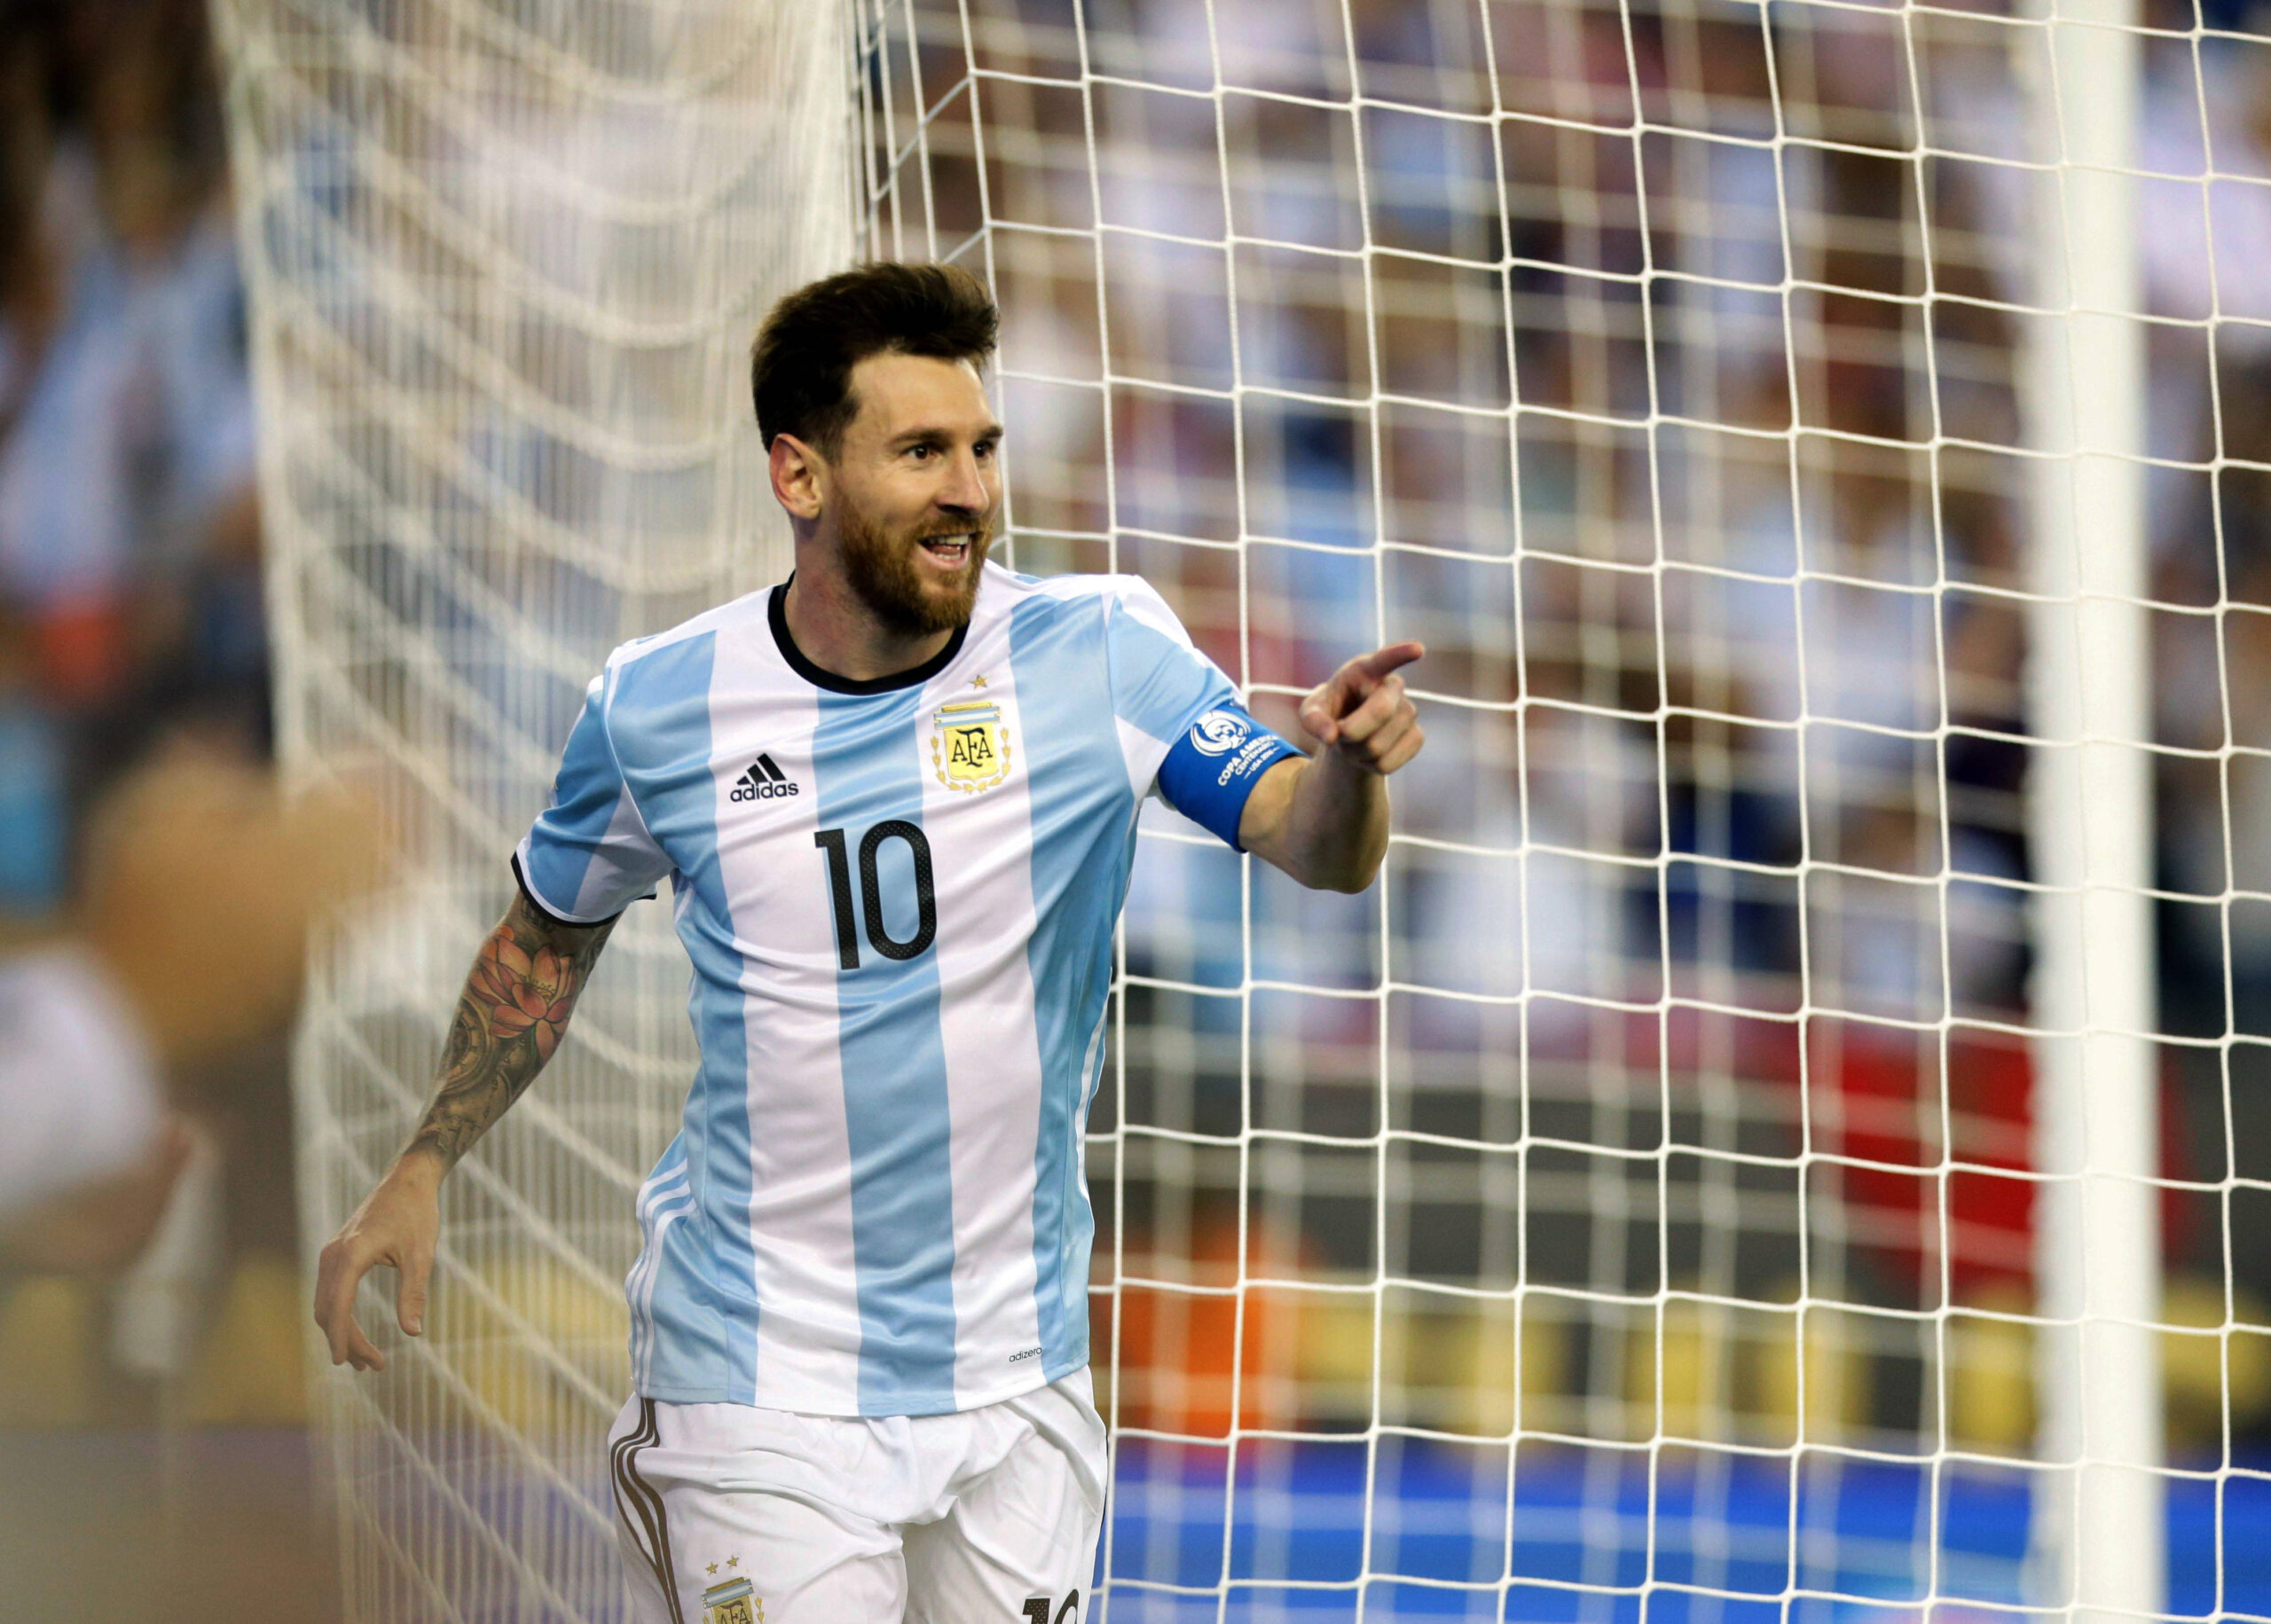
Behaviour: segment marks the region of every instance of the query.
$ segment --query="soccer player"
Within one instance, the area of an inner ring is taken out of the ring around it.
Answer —
[[[1113,930],[1132,869],[1138,806],[1148,793],[1308,885],[1355,892],[1371,883],[1388,842],[1387,777],[1415,757],[1423,736],[1397,671],[1423,652],[1403,642],[1348,662],[1300,708],[1319,749],[1308,757],[1257,724],[1151,587],[1134,577],[1025,577],[986,561],[1001,505],[997,425],[979,379],[995,345],[998,313],[976,279],[947,266],[875,263],[805,286],[770,311],[753,349],[754,407],[796,545],[790,580],[616,650],[569,736],[554,797],[514,855],[520,892],[479,953],[452,1024],[436,1096],[405,1151],[322,1254],[315,1308],[335,1364],[384,1365],[352,1314],[358,1280],[378,1263],[396,1267],[400,1329],[420,1331],[444,1175],[549,1057],[617,915],[667,876],[694,971],[690,1008],[702,1053],[682,1125],[636,1199],[645,1248],[627,1277],[633,1389],[610,1437],[619,1531],[644,1624],[1079,1621],[1104,1503],[1105,1440],[1088,1375],[1090,1214],[1083,1168],[1084,1118],[1099,1076]]]

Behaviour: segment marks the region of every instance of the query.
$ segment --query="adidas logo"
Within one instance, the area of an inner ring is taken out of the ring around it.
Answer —
[[[736,803],[797,796],[800,787],[787,778],[767,753],[761,755],[735,784],[730,792],[730,799]]]

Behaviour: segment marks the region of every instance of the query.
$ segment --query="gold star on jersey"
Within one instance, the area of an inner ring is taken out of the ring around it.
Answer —
[[[998,702],[986,699],[973,699],[945,704],[933,710],[931,750],[938,780],[948,788],[969,793],[981,793],[1006,781],[1010,770],[1012,743],[1009,724]]]

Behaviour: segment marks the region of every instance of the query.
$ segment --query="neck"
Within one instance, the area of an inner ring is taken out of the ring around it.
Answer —
[[[821,545],[798,545],[797,566],[783,608],[790,632],[805,658],[827,671],[853,681],[871,681],[911,670],[939,655],[954,636],[951,630],[910,636],[885,626],[852,588]]]

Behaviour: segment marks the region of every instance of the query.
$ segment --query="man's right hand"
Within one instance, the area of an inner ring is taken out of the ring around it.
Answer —
[[[405,1335],[420,1335],[439,1229],[438,1189],[444,1176],[533,1079],[558,1045],[572,1008],[616,921],[580,926],[554,919],[539,909],[525,892],[517,892],[482,948],[462,992],[444,1046],[436,1092],[409,1144],[386,1177],[320,1253],[314,1317],[326,1334],[333,1363],[382,1370],[386,1361],[354,1319],[354,1299],[359,1281],[376,1264],[397,1269],[397,1318]]]
[[[326,1336],[333,1365],[350,1364],[358,1370],[383,1370],[387,1358],[369,1339],[354,1316],[355,1296],[361,1279],[373,1266],[385,1265],[397,1270],[396,1319],[405,1335],[420,1335],[440,1226],[438,1189],[444,1169],[431,1153],[415,1149],[405,1154],[321,1251],[315,1298],[315,1321]]]

